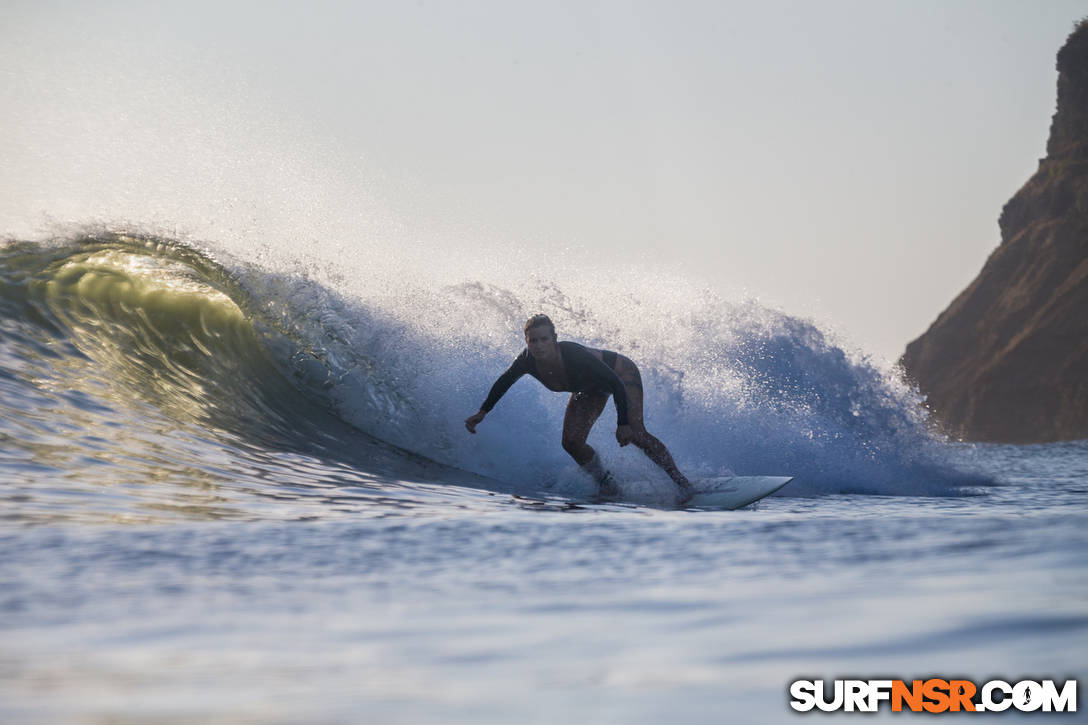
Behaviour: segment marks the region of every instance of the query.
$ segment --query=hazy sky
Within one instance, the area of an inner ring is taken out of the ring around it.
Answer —
[[[615,260],[676,272],[729,292],[741,289],[791,313],[815,317],[877,355],[895,358],[974,277],[999,239],[996,216],[1043,156],[1055,95],[1055,55],[1088,1],[913,0],[908,2],[349,2],[5,3],[0,28],[0,167],[0,234],[49,215],[79,215],[72,197],[107,161],[63,147],[66,139],[128,133],[165,97],[205,95],[186,112],[186,153],[198,154],[204,128],[244,127],[243,119],[261,118],[279,134],[339,162],[307,178],[341,175],[349,187],[356,173],[407,223],[450,231],[457,240],[474,228],[508,246],[532,245],[600,265]],[[125,198],[171,194],[171,185],[131,181]],[[168,148],[179,139],[161,128],[144,142]],[[92,212],[138,222],[123,205]],[[58,121],[86,111],[90,121]]]

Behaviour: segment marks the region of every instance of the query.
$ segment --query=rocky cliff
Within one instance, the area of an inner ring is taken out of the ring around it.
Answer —
[[[910,343],[900,361],[908,377],[920,387],[936,420],[950,435],[967,440],[1024,443],[1088,438],[1088,18],[1079,24],[1057,55],[1058,95],[1045,157],[1036,172],[1005,206],[1000,216],[1001,243],[990,256],[976,279],[959,295],[922,336]]]

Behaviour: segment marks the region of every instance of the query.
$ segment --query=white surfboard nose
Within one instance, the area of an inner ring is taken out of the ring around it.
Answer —
[[[751,504],[779,490],[791,481],[794,477],[782,476],[735,476],[731,477],[698,480],[693,482],[696,493],[685,505],[689,508],[722,509],[728,510],[740,508]]]

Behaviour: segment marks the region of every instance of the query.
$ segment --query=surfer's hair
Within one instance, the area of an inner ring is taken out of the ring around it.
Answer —
[[[536,314],[529,318],[524,327],[524,332],[527,336],[531,328],[543,326],[549,327],[554,338],[556,334],[554,325],[548,316],[543,314]]]

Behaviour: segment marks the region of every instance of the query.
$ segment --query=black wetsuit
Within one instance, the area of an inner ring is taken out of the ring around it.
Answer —
[[[591,392],[612,393],[616,407],[618,425],[628,425],[628,401],[624,384],[613,368],[618,354],[612,351],[602,351],[603,362],[580,344],[568,341],[558,342],[561,352],[567,385],[562,391],[569,392]],[[481,409],[488,413],[514,382],[524,375],[529,374],[544,383],[535,360],[526,348],[493,385]]]

